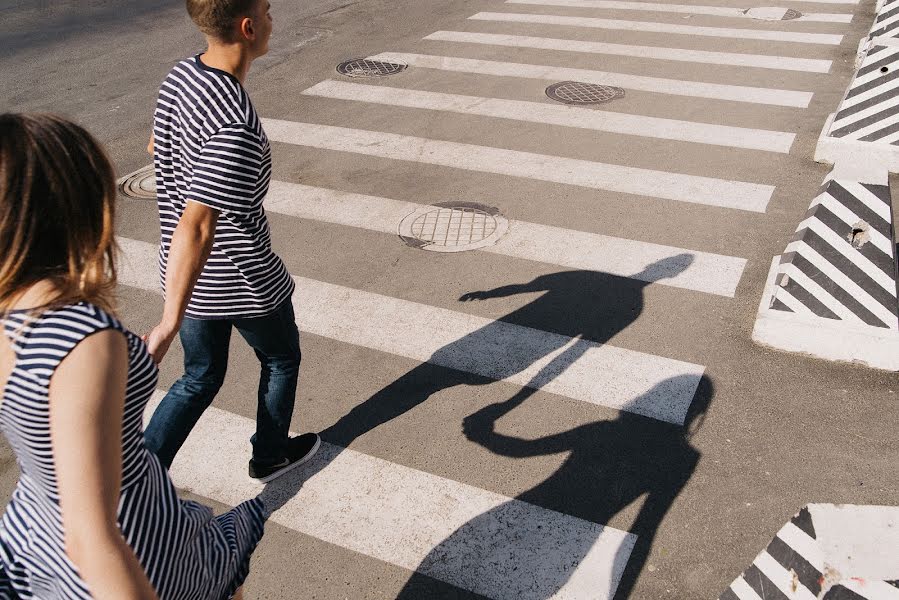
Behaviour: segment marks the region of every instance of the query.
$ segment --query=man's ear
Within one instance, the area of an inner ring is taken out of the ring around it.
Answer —
[[[253,22],[250,17],[245,17],[240,20],[239,26],[239,30],[242,38],[252,41],[255,39],[255,32]]]

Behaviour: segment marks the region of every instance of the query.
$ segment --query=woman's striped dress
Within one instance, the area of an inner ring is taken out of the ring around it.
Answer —
[[[0,524],[0,598],[80,599],[92,596],[65,552],[64,540],[49,425],[48,387],[55,368],[84,337],[108,328],[123,332],[129,347],[129,368],[123,420],[122,458],[123,469],[118,521],[126,542],[132,547],[161,600],[228,599],[247,576],[250,556],[262,535],[264,522],[263,505],[258,498],[249,501],[216,518],[208,507],[179,499],[166,471],[143,444],[142,413],[157,383],[157,370],[142,341],[108,314],[88,303],[78,303],[33,316],[15,310],[0,317],[16,358],[0,407],[0,425],[16,455],[21,474],[19,482]],[[78,396],[66,401],[79,402]]]

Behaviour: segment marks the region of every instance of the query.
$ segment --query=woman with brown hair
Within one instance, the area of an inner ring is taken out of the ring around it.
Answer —
[[[239,588],[248,573],[249,559],[263,533],[263,504],[256,498],[216,518],[205,505],[179,500],[165,469],[143,445],[142,413],[157,383],[157,370],[143,342],[113,317],[112,296],[115,284],[114,205],[115,191],[112,167],[97,142],[83,128],[54,116],[0,114],[0,365],[0,425],[15,453],[20,470],[20,480],[0,523],[0,598],[220,599],[240,596]]]

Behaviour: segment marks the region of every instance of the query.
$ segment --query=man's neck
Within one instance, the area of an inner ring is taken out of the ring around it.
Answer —
[[[240,44],[227,44],[210,40],[207,51],[202,55],[202,62],[207,66],[224,71],[235,76],[243,85],[253,59],[250,55],[248,49]]]

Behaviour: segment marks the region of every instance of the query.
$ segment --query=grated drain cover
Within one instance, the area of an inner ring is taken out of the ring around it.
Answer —
[[[348,77],[382,77],[392,75],[400,72],[406,69],[407,65],[399,63],[395,63],[364,59],[355,59],[341,62],[337,67],[337,72]]]
[[[741,12],[746,15],[754,19],[765,21],[780,21],[797,19],[803,16],[801,12],[791,9],[780,7],[753,7],[755,8],[746,9]]]
[[[444,203],[420,208],[406,217],[400,222],[398,230],[399,236],[410,246],[437,252],[458,252],[476,249],[495,244],[508,230],[508,220],[501,216],[497,209],[479,204],[461,202],[463,203]]]
[[[127,197],[141,199],[156,199],[156,188],[154,166],[148,165],[124,177],[118,181],[118,186],[121,193]]]
[[[546,88],[546,95],[552,99],[566,104],[583,105],[595,104],[607,102],[625,96],[625,90],[619,87],[572,81],[565,81],[553,84]]]

